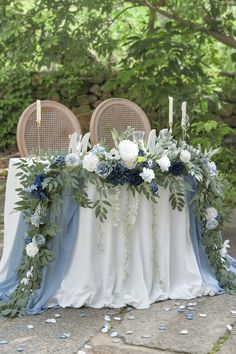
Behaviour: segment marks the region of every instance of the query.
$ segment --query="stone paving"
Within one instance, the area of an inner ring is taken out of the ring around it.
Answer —
[[[156,303],[146,310],[136,310],[129,308],[113,310],[109,309],[95,309],[89,308],[75,309],[71,308],[65,309],[51,309],[41,315],[12,319],[0,318],[0,339],[6,339],[9,343],[0,345],[0,353],[11,353],[22,352],[27,353],[98,354],[166,354],[180,353],[205,354],[209,353],[236,354],[236,295],[221,295],[212,297],[203,297],[187,301],[170,300]],[[231,240],[231,254],[236,258],[236,211],[233,211],[231,220],[225,227],[224,235]],[[4,182],[0,179],[0,253],[1,255],[3,228],[3,208],[4,196],[2,192],[4,188]],[[177,309],[181,305],[187,306],[190,301],[192,305],[193,320],[186,319],[186,314],[190,311],[185,308],[181,314]],[[105,315],[111,316],[109,332],[104,334],[101,332]],[[56,323],[46,323],[46,319],[56,319]],[[181,334],[181,330],[187,330],[188,334]],[[160,326],[164,326],[165,330],[160,330]],[[31,329],[26,326],[33,325]]]

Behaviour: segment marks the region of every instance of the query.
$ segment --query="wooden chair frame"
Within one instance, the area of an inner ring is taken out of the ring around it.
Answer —
[[[98,131],[100,118],[106,109],[115,105],[121,105],[127,107],[138,115],[141,119],[143,125],[142,130],[146,131],[145,132],[145,140],[147,140],[148,136],[148,134],[151,130],[150,122],[145,113],[138,105],[131,101],[127,99],[123,98],[110,98],[99,104],[97,108],[94,111],[91,118],[90,127],[90,138],[92,145],[99,143]],[[127,126],[131,125],[132,126],[129,122],[128,117],[127,119]],[[116,125],[119,126],[119,124]],[[108,128],[109,130],[109,125]]]
[[[31,119],[33,114],[34,114],[36,118],[36,102],[34,102],[24,110],[18,121],[16,138],[17,140],[17,145],[21,156],[27,156],[31,153],[28,151],[27,144],[25,140],[25,136],[27,125],[28,120]],[[74,131],[82,133],[81,127],[79,122],[77,118],[72,111],[62,104],[60,103],[48,100],[41,100],[41,121],[43,125],[43,107],[50,108],[54,109],[58,111],[68,119],[68,125],[70,125],[72,129],[68,133],[68,135],[73,133]],[[52,143],[52,139],[48,139],[48,146],[45,147],[53,150],[53,147],[49,145]],[[42,126],[39,128],[42,135],[43,133],[44,127]],[[35,130],[37,129],[36,122],[35,118]],[[35,147],[37,147],[37,141],[35,141]],[[68,138],[68,147],[69,145],[69,136]],[[52,137],[53,139],[53,131],[52,133]],[[32,124],[31,127],[32,129]]]

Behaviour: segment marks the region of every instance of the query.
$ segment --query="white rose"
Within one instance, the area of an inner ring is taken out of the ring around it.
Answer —
[[[69,153],[71,154],[67,154],[65,160],[66,165],[71,167],[76,166],[79,164],[80,160],[78,155],[74,153]]]
[[[32,258],[36,256],[38,254],[39,250],[39,249],[36,244],[37,243],[32,242],[26,245],[26,252],[28,257],[32,257]]]
[[[140,175],[145,182],[151,183],[152,179],[155,178],[155,175],[153,170],[148,168],[143,168],[143,172],[141,173],[140,174]]]
[[[180,154],[180,158],[183,163],[187,163],[190,162],[191,158],[191,153],[187,150],[182,150]]]
[[[94,172],[96,168],[99,161],[98,157],[97,156],[92,154],[93,153],[88,153],[88,154],[84,156],[83,163],[83,168],[89,171],[90,172]]]
[[[218,214],[217,210],[213,207],[210,207],[206,209],[206,216],[207,220],[211,220],[215,219],[218,215]]]
[[[168,157],[167,156],[163,156],[161,159],[157,160],[157,162],[160,167],[162,171],[163,172],[168,171],[170,166],[171,166],[171,163]]]
[[[134,166],[135,161],[138,156],[138,146],[133,142],[129,140],[124,140],[119,143],[118,148],[121,158],[126,166],[129,168],[135,167]]]

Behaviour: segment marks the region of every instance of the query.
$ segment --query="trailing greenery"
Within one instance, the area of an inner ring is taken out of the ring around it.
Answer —
[[[219,109],[223,104],[223,100],[236,92],[235,78],[236,48],[235,34],[236,28],[236,7],[232,1],[210,0],[184,1],[180,0],[84,0],[75,2],[74,0],[3,0],[0,5],[0,119],[1,126],[0,137],[0,150],[15,143],[15,131],[18,118],[24,109],[36,98],[58,100],[71,108],[80,106],[80,97],[86,94],[91,83],[96,82],[103,85],[102,89],[114,96],[123,96],[135,101],[146,111],[153,128],[161,129],[167,126],[168,94],[175,98],[174,133],[176,138],[180,138],[180,102],[188,101],[188,109],[192,128],[189,132],[191,144],[195,146],[199,143],[206,148],[221,146],[228,135],[235,136],[235,130],[231,129],[219,118],[209,112],[209,107],[213,104]],[[233,173],[236,167],[236,153],[229,145],[215,158],[220,169],[235,188],[226,193],[228,204],[234,204],[231,196],[236,194],[236,181]]]

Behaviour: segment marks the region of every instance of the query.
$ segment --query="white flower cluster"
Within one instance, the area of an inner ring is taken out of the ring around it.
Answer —
[[[162,172],[166,172],[170,169],[169,168],[171,165],[170,159],[166,156],[164,156],[159,159],[157,161],[158,164],[161,169]]]
[[[39,250],[39,249],[35,241],[33,241],[26,245],[26,248],[25,246],[27,256],[33,258],[38,254]]]
[[[99,163],[99,158],[94,154],[90,152],[89,154],[88,152],[88,154],[84,156],[83,163],[83,168],[90,172],[94,172],[96,168],[98,163]]]
[[[129,140],[123,140],[119,143],[118,148],[120,156],[126,167],[130,168],[130,169],[135,167],[135,163],[136,159],[138,156],[138,152],[139,150],[137,144]]]
[[[140,175],[145,182],[151,183],[151,182],[155,177],[154,171],[152,169],[148,168],[143,168],[143,172],[141,173],[140,174]]]
[[[180,159],[183,163],[187,163],[190,162],[191,158],[191,153],[187,150],[182,150],[180,154]]]

